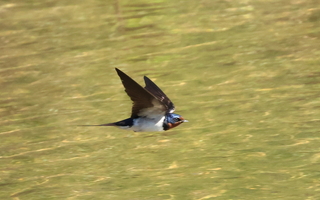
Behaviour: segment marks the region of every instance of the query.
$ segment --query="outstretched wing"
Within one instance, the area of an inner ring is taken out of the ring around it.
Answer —
[[[115,68],[121,80],[124,87],[125,87],[125,91],[133,102],[131,117],[134,118],[141,116],[146,117],[152,117],[152,115],[161,115],[165,113],[166,111],[166,106],[161,102],[151,93],[147,90],[145,89],[127,75],[119,69]]]
[[[161,102],[166,108],[166,112],[171,113],[173,113],[175,109],[175,107],[171,100],[167,97],[165,93],[153,82],[148,78],[149,77],[144,76],[144,80],[146,85],[145,88],[148,91],[154,96],[158,99],[157,100]]]

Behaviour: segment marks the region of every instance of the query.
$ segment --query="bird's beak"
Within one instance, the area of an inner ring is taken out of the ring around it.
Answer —
[[[190,122],[188,120],[184,120],[181,122]]]

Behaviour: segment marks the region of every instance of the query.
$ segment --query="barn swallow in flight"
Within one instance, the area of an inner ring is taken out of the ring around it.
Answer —
[[[175,127],[183,123],[184,122],[189,122],[181,116],[177,114],[173,113],[175,109],[174,105],[172,102],[157,85],[148,78],[149,77],[144,76],[144,80],[146,85],[144,88],[119,69],[115,68],[121,80],[127,94],[133,102],[131,117],[124,120],[112,123],[97,125],[83,125],[86,126],[115,126],[123,129],[132,130],[136,132],[166,131]]]

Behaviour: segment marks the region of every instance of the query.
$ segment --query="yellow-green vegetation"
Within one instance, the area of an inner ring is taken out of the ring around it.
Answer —
[[[320,199],[319,165],[320,161],[320,110],[320,3],[315,0],[242,0],[238,1],[216,0],[193,1],[143,0],[104,1],[100,0],[66,1],[43,0],[39,1],[0,1],[0,93],[0,164],[0,199],[26,200],[73,199],[151,200],[260,199],[306,199],[313,200]],[[176,105],[177,112],[190,121],[170,131],[158,133],[134,133],[110,127],[78,127],[77,124],[99,124],[121,120],[130,115],[131,102],[124,92],[120,81],[114,70],[115,66],[142,84],[142,75],[147,75],[165,92]]]

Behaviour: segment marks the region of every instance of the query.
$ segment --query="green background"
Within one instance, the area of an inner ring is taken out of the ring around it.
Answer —
[[[16,1],[0,1],[0,198],[18,200],[33,199],[104,200],[108,199],[123,200],[231,200],[276,199],[287,200],[298,199],[315,200],[320,199],[320,110],[320,3],[316,0],[244,0],[236,1],[222,0],[176,1],[124,0],[120,1],[100,0],[66,1],[62,0]],[[130,117],[131,103],[115,71],[116,66],[142,85],[144,74],[154,81],[175,103],[176,112],[190,121],[166,132],[137,133],[110,127],[79,127],[74,125],[109,123]]]

